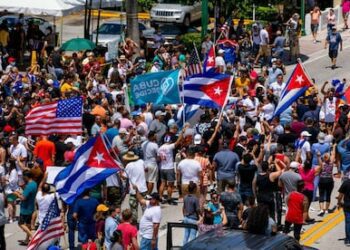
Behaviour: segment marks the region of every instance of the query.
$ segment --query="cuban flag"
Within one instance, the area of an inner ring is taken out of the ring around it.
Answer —
[[[214,71],[216,66],[215,61],[215,46],[213,45],[208,52],[204,61],[203,66],[203,72],[209,72]]]
[[[291,75],[286,84],[285,88],[282,90],[280,98],[276,108],[274,112],[274,117],[279,115],[285,111],[294,102],[301,96],[302,96],[309,87],[312,86],[312,82],[307,75],[300,62],[299,62],[294,69]]]
[[[225,106],[227,99],[231,86],[232,80],[232,76],[223,74],[215,73],[210,73],[208,72],[204,74],[195,75],[185,80],[184,85],[183,83],[184,89],[183,93],[184,97],[184,103],[190,105],[198,105],[206,107],[213,108],[221,109]]]
[[[116,173],[121,169],[120,164],[113,159],[108,150],[105,139],[100,135],[93,138],[88,141],[77,150],[73,163],[59,173],[56,177],[54,183],[57,191],[62,199],[68,204],[72,204],[76,198],[86,190],[95,186],[105,180],[109,176]]]

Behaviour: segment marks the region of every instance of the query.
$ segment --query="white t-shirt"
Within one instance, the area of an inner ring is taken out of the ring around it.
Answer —
[[[136,194],[136,191],[134,190],[132,185],[136,185],[138,189],[141,193],[146,192],[148,190],[146,185],[145,172],[145,165],[143,160],[139,159],[139,160],[128,163],[125,168],[125,172],[130,181],[129,180],[130,186],[130,194]]]
[[[249,98],[246,98],[242,100],[242,105],[249,111],[246,111],[247,116],[251,118],[253,118],[257,116],[257,108],[259,104],[259,101],[255,96],[254,101]]]
[[[311,151],[311,147],[309,142],[307,141],[306,140],[301,148],[301,155],[302,163],[304,163],[306,161],[307,157],[307,152],[310,152]]]
[[[106,182],[106,187],[118,187],[120,186],[119,181],[116,175],[117,174],[112,174],[114,175],[109,175],[111,176],[107,177]]]
[[[36,201],[38,205],[38,218],[39,224],[41,224],[47,213],[49,207],[51,203],[55,197],[55,193],[43,195],[42,191],[38,191],[37,195],[36,196]]]
[[[275,105],[271,103],[267,103],[269,104],[266,104],[262,107],[264,115],[263,117],[268,121],[272,119],[275,107]]]
[[[285,85],[285,82],[282,82],[281,86],[277,81],[275,82],[273,82],[270,86],[269,88],[272,89],[274,95],[279,97],[280,96],[282,91],[285,87],[286,83]]]
[[[160,158],[161,159],[160,166],[162,170],[169,170],[174,169],[174,162],[173,151],[175,148],[175,143],[171,143],[173,144],[164,144],[160,147],[158,151],[158,155]]]
[[[12,157],[16,159],[19,157],[26,158],[27,156],[27,151],[24,145],[23,145],[19,143],[17,146],[11,145],[10,148],[10,153]],[[18,173],[18,175],[22,175],[22,171],[20,167],[17,163],[17,159],[16,161],[16,166]]]
[[[325,121],[330,123],[335,121],[336,105],[336,98],[332,98],[334,99],[331,101],[327,98],[324,102],[320,111],[320,119],[324,119]]]
[[[159,206],[150,206],[150,202],[146,200],[146,208],[142,217],[140,221],[139,227],[139,231],[141,236],[146,239],[152,239],[153,237],[153,223],[160,223],[161,221],[161,207]]]
[[[216,67],[223,66],[223,70],[226,71],[226,65],[223,57],[221,56],[217,56],[215,59],[215,61]]]
[[[260,40],[260,45],[267,45],[269,41],[269,35],[266,29],[262,29],[260,32],[260,36],[261,42]]]
[[[196,183],[199,183],[199,173],[202,171],[201,166],[199,162],[193,159],[183,159],[185,160],[181,160],[178,166],[179,171],[181,172],[181,176],[182,184],[189,184],[191,180],[192,181]]]
[[[144,141],[141,146],[143,151],[144,159],[146,166],[146,167],[150,165],[157,165],[157,158],[159,147],[157,146],[159,145],[154,142],[148,141]]]

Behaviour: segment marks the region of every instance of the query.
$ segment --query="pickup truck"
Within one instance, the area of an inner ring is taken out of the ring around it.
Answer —
[[[187,27],[193,22],[201,19],[201,1],[197,0],[193,0],[193,4],[189,4],[192,1],[188,1],[187,0],[187,4],[184,4],[186,1],[176,0],[159,0],[159,3],[152,7],[150,15],[152,23],[163,22],[174,23],[181,24]]]

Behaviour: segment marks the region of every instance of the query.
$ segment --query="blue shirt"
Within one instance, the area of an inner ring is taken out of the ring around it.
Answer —
[[[117,136],[119,134],[119,130],[118,129],[113,127],[114,128],[110,128],[105,132],[105,136],[106,135],[108,139],[110,144],[112,144],[112,142],[115,136]]]
[[[35,210],[35,200],[37,189],[37,184],[35,181],[31,181],[27,183],[23,191],[23,195],[25,198],[25,200],[21,201],[20,206],[20,214],[25,215],[31,215]]]
[[[95,222],[94,217],[94,215],[96,211],[97,206],[99,205],[98,201],[94,198],[89,197],[89,198],[86,199],[82,198],[76,201],[73,211],[75,213],[77,213],[79,223],[87,224],[91,224]]]
[[[345,139],[344,139],[337,145],[337,149],[339,153],[341,156],[341,170],[344,171],[348,171],[350,167],[350,151],[345,147],[348,146],[343,144],[347,143],[345,144],[349,143],[349,141]]]
[[[283,74],[282,70],[278,68],[274,69],[273,68],[269,68],[268,71],[268,80],[269,84],[271,84],[275,82],[276,82],[277,76],[281,74],[283,75]]]
[[[235,177],[236,168],[236,164],[239,162],[239,158],[237,154],[233,152],[228,149],[219,152],[215,154],[214,159],[214,160],[217,165],[217,179],[220,180],[227,179],[231,179]]]
[[[325,153],[330,152],[331,147],[330,147],[329,143],[314,143],[311,148],[312,156],[313,154],[312,162],[312,166],[314,166],[318,165],[317,153],[319,150],[322,156]]]
[[[221,211],[219,211],[219,205],[216,205],[211,202],[208,203],[208,208],[213,212],[214,216],[214,222],[212,223],[216,224],[220,224],[222,221],[221,215]]]
[[[105,245],[107,250],[109,250],[112,244],[111,239],[115,230],[116,230],[118,225],[118,221],[114,218],[110,216],[106,219],[105,224]]]
[[[334,34],[332,33],[328,34],[327,38],[326,39],[329,43],[329,50],[338,50],[340,42],[342,41],[342,39],[339,33],[338,32]]]
[[[222,45],[221,48],[222,49],[224,50],[224,54],[223,57],[226,64],[229,63],[234,64],[234,63],[236,60],[236,54],[235,50],[236,51],[235,47],[231,46],[227,46],[227,47]]]

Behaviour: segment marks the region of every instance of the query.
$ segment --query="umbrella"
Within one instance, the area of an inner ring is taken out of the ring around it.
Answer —
[[[94,43],[91,41],[87,39],[79,38],[76,38],[69,40],[66,42],[61,46],[61,50],[66,51],[73,51],[88,50],[92,50],[96,47]]]

